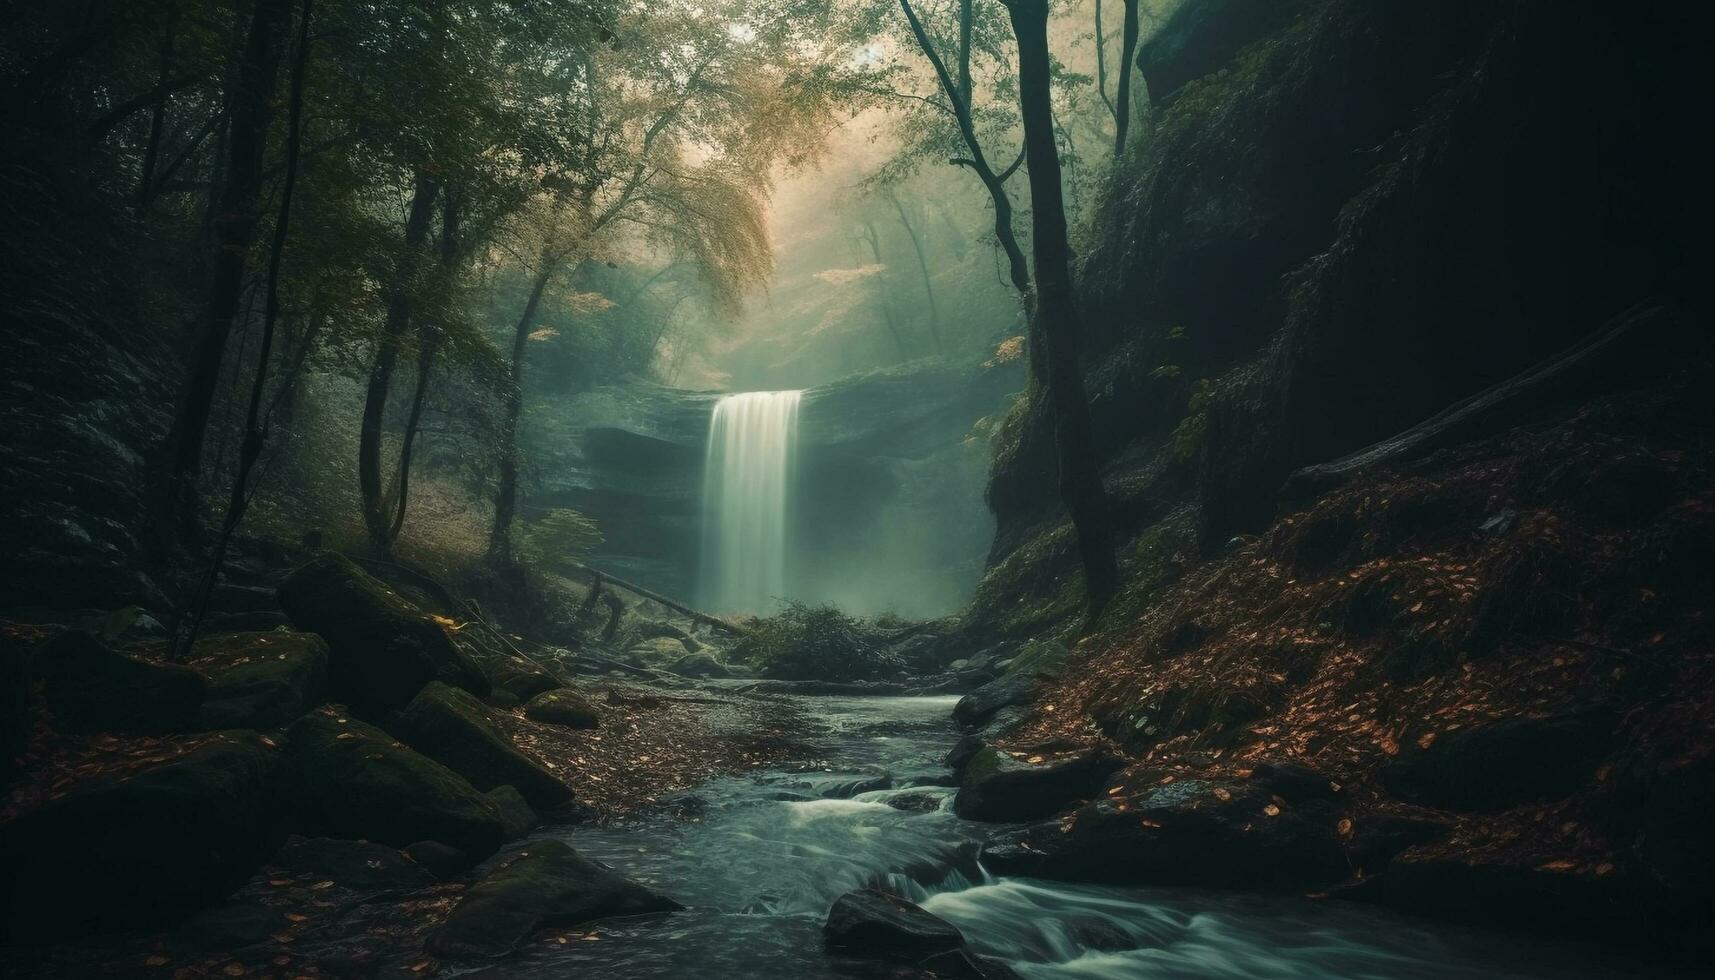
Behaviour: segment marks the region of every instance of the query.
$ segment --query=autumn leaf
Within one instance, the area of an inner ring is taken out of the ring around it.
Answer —
[[[157,967],[165,965],[170,961],[168,957],[158,954],[154,954],[146,958],[145,962],[147,966]]]

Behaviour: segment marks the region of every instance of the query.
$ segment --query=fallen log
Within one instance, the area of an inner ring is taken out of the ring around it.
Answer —
[[[651,590],[582,564],[575,562],[561,560],[554,563],[558,566],[574,570],[590,577],[593,589],[603,584],[624,589],[638,596],[666,607],[697,622],[733,636],[741,637],[748,635],[748,630],[714,616],[699,611]]]
[[[1521,373],[1454,404],[1413,427],[1333,461],[1300,468],[1291,474],[1278,495],[1287,503],[1304,503],[1373,468],[1416,460],[1438,450],[1493,434],[1521,421],[1534,412],[1570,397],[1585,398],[1617,387],[1674,361],[1695,338],[1680,312],[1658,302],[1647,301],[1634,306],[1585,339],[1541,361]]]

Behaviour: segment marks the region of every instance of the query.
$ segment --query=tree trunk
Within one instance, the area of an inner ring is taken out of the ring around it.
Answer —
[[[1078,350],[1079,319],[1070,273],[1070,254],[1051,106],[1051,82],[1047,27],[1047,0],[1008,0],[1007,4],[1019,50],[1019,83],[1033,216],[1032,235],[1036,283],[1033,338],[1042,344],[1043,388],[1052,417],[1058,464],[1060,493],[1076,531],[1092,620],[1116,593],[1118,576],[1108,504],[1092,445],[1090,420]]]
[[[1114,108],[1116,127],[1114,154],[1116,160],[1123,156],[1131,114],[1130,103],[1135,51],[1139,32],[1139,0],[1124,0],[1124,21],[1121,53]]]
[[[381,470],[381,442],[386,405],[401,340],[409,326],[411,315],[411,293],[420,252],[429,232],[440,184],[420,171],[415,177],[413,194],[405,230],[404,247],[388,296],[386,317],[367,385],[365,401],[361,419],[358,463],[361,505],[366,527],[373,544],[383,553],[390,551],[392,522],[383,497]]]
[[[277,36],[290,11],[290,0],[257,0],[231,100],[228,128],[226,174],[214,223],[214,266],[202,314],[195,328],[196,339],[189,372],[179,394],[174,422],[168,437],[159,511],[167,529],[195,523],[195,483],[201,467],[207,425],[217,389],[233,317],[238,309],[256,225],[266,137],[274,90],[279,48]]]
[[[490,559],[500,564],[511,563],[513,556],[511,529],[516,509],[518,468],[517,433],[523,402],[523,364],[531,326],[543,295],[559,264],[558,257],[545,252],[524,309],[515,328],[506,411],[502,426],[494,523],[491,532],[488,551]]]
[[[887,195],[908,235],[913,246],[924,286],[929,312],[929,327],[934,349],[937,354],[944,353],[937,308],[933,289],[922,246],[917,232],[896,193],[889,189]]]
[[[302,0],[297,46],[290,87],[285,170],[267,269],[264,321],[256,371],[252,381],[237,468],[230,490],[225,517],[197,598],[191,625],[178,651],[187,651],[195,640],[232,536],[247,510],[250,478],[269,435],[268,421],[262,407],[280,312],[279,288],[282,259],[288,240],[292,204],[297,181],[301,139],[301,124],[307,66],[312,0]]]
[[[149,201],[162,141],[168,100],[164,97],[154,105],[151,115],[150,127],[136,193],[137,204],[141,206]],[[163,40],[158,75],[157,88],[164,88],[168,85],[173,63],[173,53],[176,36],[176,9],[169,12]]]

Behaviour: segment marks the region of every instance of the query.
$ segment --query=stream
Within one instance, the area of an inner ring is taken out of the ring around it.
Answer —
[[[1002,959],[1026,978],[1512,978],[1648,976],[1630,971],[1621,955],[1404,917],[1352,903],[1283,896],[1083,885],[986,875],[975,859],[978,843],[997,828],[953,817],[948,776],[941,759],[957,737],[949,713],[957,698],[790,698],[780,699],[807,720],[809,759],[763,772],[711,781],[649,817],[609,826],[553,829],[579,850],[671,895],[690,908],[672,915],[592,922],[548,942],[534,942],[496,976],[528,978],[853,978],[899,976],[898,966],[828,955],[820,930],[831,903],[849,889],[884,882],[962,929],[975,952]]]

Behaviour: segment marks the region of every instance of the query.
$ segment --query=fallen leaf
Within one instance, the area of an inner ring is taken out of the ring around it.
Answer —
[[[1264,806],[1263,811],[1267,816],[1272,817],[1278,816],[1281,812],[1281,808],[1272,802]]]
[[[146,958],[145,962],[147,966],[157,967],[165,965],[170,961],[168,957],[158,954],[154,954]]]

